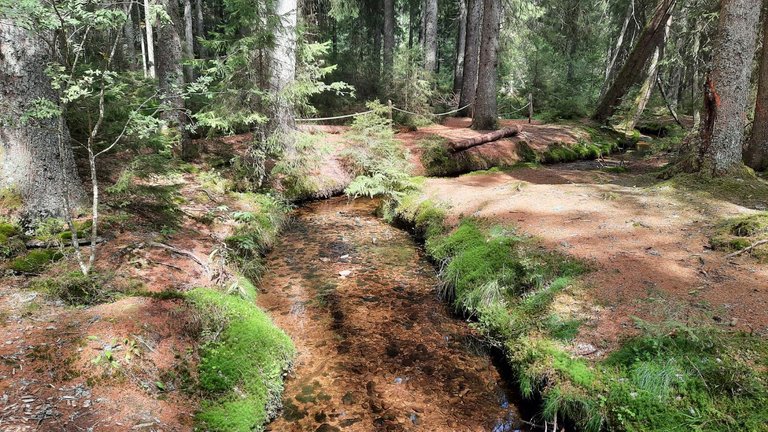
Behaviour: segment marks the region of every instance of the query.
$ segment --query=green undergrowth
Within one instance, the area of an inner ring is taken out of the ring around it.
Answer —
[[[331,196],[336,190],[332,180],[326,179],[321,176],[317,175],[325,158],[331,151],[330,145],[323,140],[324,136],[296,132],[292,138],[294,142],[293,151],[278,160],[271,173],[278,181],[283,195],[289,200],[294,201]]]
[[[112,301],[122,292],[129,290],[125,287],[117,286],[114,279],[114,274],[94,272],[84,275],[79,271],[72,271],[49,277],[34,279],[29,286],[34,290],[43,293],[51,298],[61,300],[68,305],[75,306],[90,305]]]
[[[35,249],[13,259],[7,264],[7,268],[15,272],[30,274],[36,274],[42,272],[49,265],[63,258],[64,254],[57,249]]]
[[[239,273],[246,278],[255,281],[259,280],[264,269],[263,254],[272,247],[279,231],[285,222],[288,209],[288,204],[279,197],[268,194],[246,193],[236,193],[236,199],[243,204],[246,210],[233,212],[231,216],[236,223],[236,227],[233,234],[225,239],[227,261],[234,265]]]
[[[202,335],[204,342],[201,347],[198,374],[199,387],[204,392],[204,400],[195,418],[201,430],[234,432],[259,431],[264,430],[264,424],[274,417],[279,410],[285,372],[289,368],[296,351],[289,337],[272,323],[268,316],[251,301],[208,288],[197,288],[186,295],[203,318]]]
[[[750,247],[756,245],[748,252],[760,261],[768,261],[768,244],[757,244],[768,239],[768,213],[757,213],[759,214],[748,215],[725,219],[718,224],[714,233],[710,239],[710,244],[713,249],[729,252],[739,251]]]
[[[26,248],[21,230],[16,225],[0,220],[0,259],[4,259],[11,258],[23,252]]]
[[[730,202],[750,208],[763,208],[768,202],[768,181],[757,176],[753,172],[745,171],[722,177],[713,177],[702,175],[681,173],[673,176],[667,180],[656,184],[656,187],[668,186],[678,190],[695,193],[703,198]]]
[[[597,360],[577,355],[574,344],[584,320],[575,312],[556,307],[560,298],[572,297],[583,289],[579,276],[590,270],[586,265],[565,256],[542,249],[535,240],[519,233],[512,227],[495,225],[481,219],[465,218],[454,228],[446,226],[445,209],[437,203],[413,192],[401,200],[391,216],[410,224],[424,240],[427,253],[439,264],[443,294],[459,312],[473,318],[473,325],[504,351],[523,395],[540,401],[538,422],[566,419],[581,431],[767,431],[768,425],[768,343],[762,338],[701,325],[668,322],[652,325],[638,321],[639,335],[625,340],[617,350]]]

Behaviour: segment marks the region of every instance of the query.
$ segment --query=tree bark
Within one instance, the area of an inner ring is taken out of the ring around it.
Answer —
[[[383,53],[383,61],[385,78],[385,82],[390,84],[392,79],[395,38],[395,15],[394,0],[384,0],[384,30]]]
[[[145,23],[146,37],[147,68],[147,70],[149,77],[154,79],[156,76],[155,62],[153,28],[152,27],[154,20],[151,13],[149,0],[144,0]]]
[[[8,19],[2,18],[0,22],[0,104],[0,189],[8,188],[19,194],[23,203],[23,218],[27,221],[35,221],[50,217],[60,217],[64,215],[64,198],[67,191],[71,205],[78,206],[84,202],[85,193],[78,176],[69,140],[69,133],[60,117],[22,121],[23,116],[33,109],[37,100],[46,100],[58,104],[58,98],[45,71],[51,59],[51,53],[41,38]],[[59,143],[59,130],[63,141]]]
[[[438,4],[437,0],[425,0],[424,21],[424,43],[425,69],[429,72],[435,72],[437,64],[437,50],[438,44],[437,31],[438,9]]]
[[[467,0],[458,0],[459,10],[457,28],[456,58],[455,63],[454,74],[453,93],[458,94],[461,92],[462,84],[466,39],[467,11]]]
[[[183,0],[184,12],[183,16],[184,18],[184,35],[185,35],[183,47],[185,61],[190,61],[194,59],[194,46],[193,25],[193,21],[191,0]],[[184,74],[186,82],[190,83],[194,81],[193,69],[191,65],[184,65]]]
[[[625,119],[616,129],[628,134],[632,132],[639,121],[646,107],[658,78],[659,69],[659,65],[663,58],[666,41],[672,21],[671,14],[665,26],[665,36],[660,40],[648,65],[645,74],[645,78],[631,107]]]
[[[662,0],[651,19],[644,29],[632,51],[620,71],[599,102],[593,117],[596,121],[604,122],[614,114],[616,108],[632,86],[636,85],[643,77],[646,64],[653,55],[660,42],[664,37],[666,29],[666,24],[672,13],[676,0]]]
[[[195,11],[196,15],[195,26],[195,36],[198,40],[200,39],[204,39],[205,35],[203,12],[203,4],[202,0],[195,0]],[[197,44],[197,50],[199,58],[203,59],[207,58],[207,51],[204,45],[198,41]]]
[[[750,167],[756,170],[761,171],[768,169],[768,5],[763,9],[763,38],[759,68],[758,85],[758,89],[753,127],[744,159],[746,164]]]
[[[761,0],[724,0],[721,7],[718,28],[718,37],[713,53],[713,68],[707,80],[705,92],[705,107],[698,145],[698,163],[693,169],[708,175],[721,176],[738,169],[742,163],[742,146],[746,121],[746,111],[749,98],[751,69],[755,51],[761,4]]]
[[[696,17],[694,25],[693,45],[692,49],[691,70],[691,90],[692,94],[691,101],[692,105],[691,109],[693,120],[693,125],[692,129],[695,131],[699,129],[701,119],[700,112],[701,100],[697,97],[702,88],[700,83],[699,70],[699,60],[701,40],[700,34],[702,30],[701,26],[700,19]]]
[[[463,76],[459,106],[464,107],[473,103],[474,105],[477,86],[480,45],[482,36],[483,16],[483,0],[467,0],[468,7]],[[474,110],[474,106],[470,106],[459,112],[457,115],[466,117],[471,115]]]
[[[176,0],[163,0],[163,5],[172,22],[162,23],[158,29],[157,71],[159,92],[161,100],[165,107],[161,117],[178,130],[180,143],[179,154],[183,160],[191,160],[198,156],[198,148],[194,144],[187,129],[188,121],[183,95],[184,79],[182,64],[182,42],[179,29],[181,19]]]
[[[286,98],[285,89],[295,81],[296,67],[296,42],[297,0],[277,0],[275,11],[281,22],[275,30],[275,41],[271,59],[272,65],[270,79],[270,89],[274,99],[272,118],[268,127],[268,134],[277,133],[283,135],[287,151],[292,151],[293,146],[288,136],[295,128],[295,116],[291,101]]]
[[[634,8],[634,0],[630,0],[624,20],[613,50],[609,52],[608,60],[606,66],[604,84],[601,91],[601,95],[606,92],[615,73],[616,66],[618,63],[619,54],[622,52],[622,48],[629,24],[633,14]]]
[[[516,126],[503,128],[493,132],[485,134],[469,139],[458,141],[453,141],[448,143],[448,149],[449,153],[456,153],[484,144],[496,141],[504,138],[518,135],[521,131],[521,127],[517,125]]]
[[[133,11],[134,5],[132,1],[124,6],[124,8],[127,18],[123,28],[123,55],[129,70],[137,70],[137,60],[135,43],[136,41],[134,29]]]
[[[497,63],[497,56],[499,44],[500,21],[501,9],[500,0],[484,0],[482,37],[479,62],[477,87],[472,127],[474,129],[482,130],[495,129],[497,125]]]

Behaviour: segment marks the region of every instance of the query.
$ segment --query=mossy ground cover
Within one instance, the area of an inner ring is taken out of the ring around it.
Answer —
[[[201,357],[198,371],[199,386],[207,396],[196,418],[200,427],[205,430],[226,432],[263,430],[263,425],[276,414],[279,408],[283,377],[293,358],[295,350],[289,337],[272,323],[268,316],[250,301],[209,288],[198,288],[188,293],[188,298],[201,312],[204,318],[204,335],[209,339],[201,348]]]
[[[748,215],[725,219],[718,224],[714,233],[710,239],[710,244],[713,249],[731,252],[740,251],[750,247],[754,246],[748,253],[762,262],[768,261],[768,244],[762,243],[761,242],[768,240],[768,213],[757,213],[759,214]]]
[[[445,210],[433,201],[421,199],[419,194],[411,194],[401,201],[394,214],[412,225],[425,240],[427,253],[440,264],[444,294],[459,311],[475,319],[475,326],[487,335],[490,342],[502,347],[517,378],[520,391],[526,397],[540,400],[539,420],[552,422],[556,418],[573,423],[578,431],[664,431],[685,430],[708,431],[767,431],[768,424],[768,344],[763,338],[701,325],[670,322],[652,325],[638,321],[639,335],[625,340],[619,349],[598,360],[575,355],[571,341],[578,335],[581,322],[578,316],[560,315],[553,306],[560,295],[569,295],[580,289],[580,276],[591,269],[582,263],[542,249],[535,240],[522,235],[512,227],[493,225],[483,220],[465,219],[455,228],[445,227]]]

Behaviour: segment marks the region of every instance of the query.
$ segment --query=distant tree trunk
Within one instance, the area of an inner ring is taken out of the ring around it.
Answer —
[[[23,217],[28,221],[35,221],[50,217],[60,217],[64,215],[64,197],[67,192],[72,206],[82,205],[85,195],[84,190],[78,176],[69,141],[69,133],[60,117],[37,120],[33,119],[21,124],[21,116],[34,108],[36,101],[43,100],[58,103],[58,98],[45,71],[51,59],[49,49],[38,37],[9,19],[1,18],[0,23],[0,110],[0,188],[9,188],[19,194],[23,202]],[[63,141],[59,144],[59,130]]]
[[[746,164],[750,167],[756,170],[761,171],[768,169],[768,5],[763,9],[763,37],[759,67],[758,86],[758,90],[755,109],[755,117],[749,142],[744,159]]]
[[[454,72],[454,77],[453,92],[458,95],[461,91],[462,83],[466,38],[467,12],[467,0],[458,0],[459,11],[458,18],[458,25],[456,49],[456,58]]]
[[[124,6],[124,8],[127,18],[123,28],[123,53],[127,66],[128,70],[137,70],[137,58],[135,44],[136,40],[134,30],[134,23],[132,10],[134,5],[133,0]]]
[[[483,16],[483,0],[468,0],[468,6],[464,63],[463,75],[459,107],[463,107],[474,103],[477,88],[480,45],[482,36]],[[457,115],[468,117],[474,110],[474,105],[459,112]]]
[[[700,111],[701,101],[699,97],[702,87],[700,81],[699,61],[701,40],[700,35],[702,30],[699,17],[694,24],[693,45],[691,51],[692,52],[691,67],[691,90],[692,94],[691,101],[692,106],[691,111],[693,119],[693,130],[698,130],[700,126],[700,119],[701,121]]]
[[[477,88],[472,128],[482,130],[495,129],[497,125],[497,71],[497,57],[499,44],[500,22],[501,9],[500,0],[484,0],[483,15],[482,38],[479,62]]]
[[[424,21],[424,43],[425,69],[430,72],[435,72],[437,64],[437,55],[438,39],[437,35],[438,13],[438,0],[425,0]]]
[[[391,83],[393,68],[393,60],[395,41],[395,15],[394,0],[384,0],[384,27],[383,56],[383,60],[385,79],[388,84]]]
[[[609,53],[608,59],[606,66],[604,81],[604,84],[601,91],[601,95],[606,92],[615,74],[615,70],[618,63],[618,59],[622,49],[629,24],[633,14],[634,6],[634,0],[630,0],[627,11],[625,15],[621,30],[616,41],[615,47]]]
[[[663,58],[666,40],[672,21],[672,16],[670,16],[665,27],[665,36],[660,40],[648,65],[645,74],[645,78],[632,105],[626,117],[617,128],[619,130],[628,134],[632,132],[639,121],[646,107],[658,78],[659,65]]]
[[[270,91],[274,95],[273,114],[267,133],[277,133],[285,136],[284,140],[288,153],[293,151],[293,143],[288,137],[295,128],[295,115],[291,101],[286,98],[285,89],[295,81],[296,67],[296,48],[297,0],[277,0],[275,12],[280,19],[280,24],[275,31],[275,41],[271,59],[272,63],[270,81]]]
[[[150,0],[144,0],[145,19],[146,41],[147,65],[147,70],[150,78],[155,78],[156,76],[155,64],[154,43],[153,30],[152,25],[154,20],[151,13],[150,4]]]
[[[705,108],[698,143],[698,159],[694,165],[687,168],[714,176],[720,176],[730,173],[742,165],[742,147],[746,122],[746,111],[749,98],[750,78],[756,43],[761,4],[761,0],[722,0],[718,28],[718,37],[713,52],[713,67],[705,86]]]
[[[168,23],[161,23],[158,30],[157,70],[158,80],[158,87],[161,99],[166,108],[162,116],[169,124],[177,128],[180,141],[180,157],[184,160],[191,160],[198,156],[198,149],[193,143],[187,130],[188,120],[183,97],[184,78],[182,64],[182,42],[179,32],[179,26],[181,20],[176,0],[163,0],[163,5],[172,22]]]
[[[665,34],[667,23],[677,0],[662,0],[650,21],[646,26],[622,68],[599,102],[593,118],[598,121],[603,122],[612,116],[616,108],[628,91],[644,77],[645,66],[656,50]]]
[[[205,36],[204,24],[203,11],[203,4],[202,0],[196,0],[195,5],[196,20],[195,21],[195,37],[202,40]],[[204,45],[198,41],[197,44],[197,50],[199,58],[203,59],[207,58],[207,51]]]
[[[183,16],[184,26],[184,39],[183,48],[185,61],[190,61],[194,59],[194,46],[193,25],[193,21],[191,0],[183,0],[184,12]],[[190,83],[194,81],[193,69],[191,65],[184,65],[184,74],[186,82]]]

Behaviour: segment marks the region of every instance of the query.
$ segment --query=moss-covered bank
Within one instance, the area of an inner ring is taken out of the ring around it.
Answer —
[[[460,312],[475,318],[475,325],[486,334],[491,342],[502,348],[516,376],[521,395],[541,401],[539,422],[566,421],[585,431],[662,431],[685,430],[708,431],[768,431],[768,343],[759,337],[703,326],[689,326],[674,322],[651,325],[639,322],[640,335],[625,341],[619,349],[597,360],[580,356],[571,341],[578,333],[581,322],[578,316],[555,307],[559,298],[577,293],[581,289],[579,276],[590,270],[585,265],[567,257],[544,250],[532,239],[520,234],[512,227],[494,225],[484,220],[464,219],[455,227],[445,226],[445,211],[435,202],[422,199],[420,193],[413,193],[401,200],[386,216],[409,223],[425,241],[427,253],[440,264],[444,295]]]
[[[258,280],[264,268],[262,261],[263,255],[271,246],[285,219],[288,207],[278,199],[270,195],[258,194],[238,194],[237,199],[249,210],[236,212],[231,216],[239,223],[233,235],[224,241],[228,248],[224,253],[235,274],[227,288],[198,288],[188,293],[186,297],[198,312],[202,322],[200,361],[198,369],[198,384],[205,398],[196,418],[199,430],[225,432],[263,430],[265,424],[275,416],[280,407],[284,376],[294,357],[295,349],[289,337],[271,321],[267,314],[255,305],[256,289],[252,281]]]

